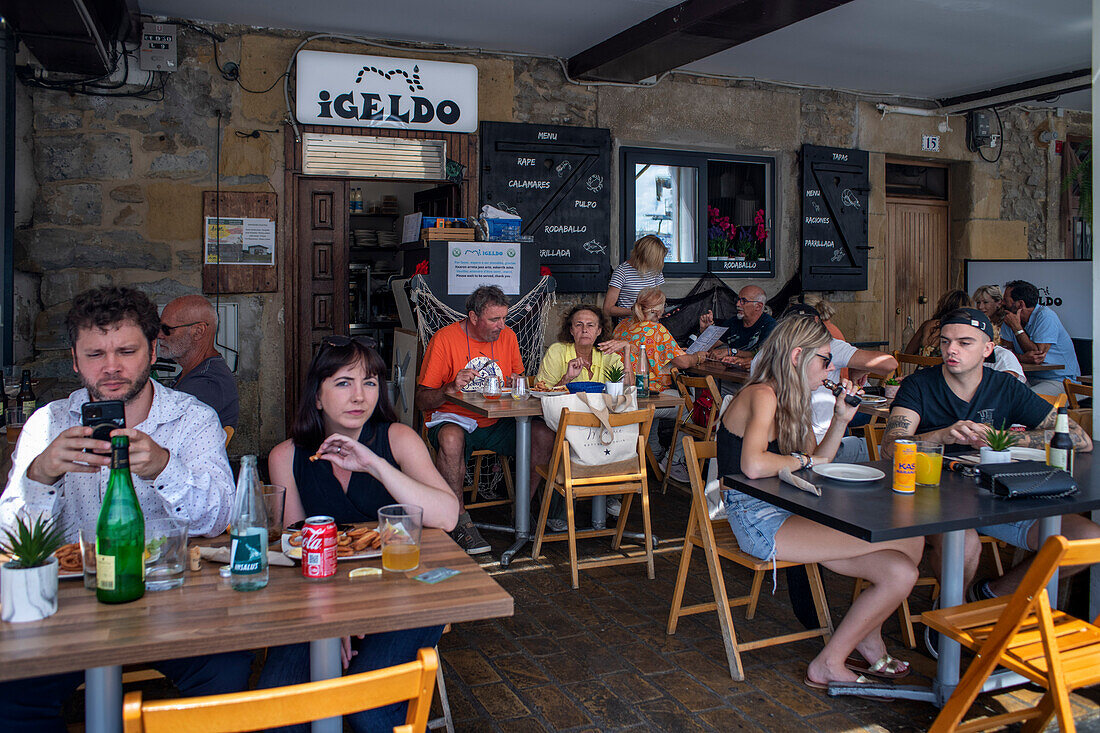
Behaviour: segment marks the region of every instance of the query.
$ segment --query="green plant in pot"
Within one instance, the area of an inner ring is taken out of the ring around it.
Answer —
[[[22,622],[40,620],[57,612],[58,562],[54,554],[65,542],[65,530],[57,517],[31,519],[27,515],[16,516],[14,529],[4,531],[5,536],[0,542],[0,550],[12,557],[0,567],[0,617],[3,621]]]
[[[605,369],[605,387],[608,394],[613,396],[623,394],[623,365],[617,361]]]
[[[1000,429],[988,427],[984,437],[987,445],[980,448],[981,463],[1003,463],[1011,461],[1011,447],[1021,440],[1020,434],[1010,430],[1003,424]]]
[[[882,382],[885,397],[891,400],[895,398],[900,387],[900,381],[897,377],[891,376]]]

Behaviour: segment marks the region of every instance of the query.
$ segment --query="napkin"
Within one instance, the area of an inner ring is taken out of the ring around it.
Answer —
[[[783,468],[779,473],[779,479],[799,489],[821,497],[821,489],[809,481],[793,475],[790,469]]]
[[[231,560],[229,547],[206,547],[200,547],[200,555],[204,559],[225,564],[229,564]],[[268,550],[268,565],[293,566],[294,562],[281,552]]]

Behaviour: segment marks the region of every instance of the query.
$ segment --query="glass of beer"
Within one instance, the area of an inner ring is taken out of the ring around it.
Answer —
[[[931,442],[917,441],[916,468],[916,484],[923,487],[934,487],[940,485],[943,457],[943,445]]]
[[[495,400],[500,399],[501,395],[501,386],[499,377],[492,376],[487,378],[483,392],[484,398]]]
[[[382,544],[382,570],[393,572],[402,572],[414,570],[419,566],[419,561],[423,511],[421,507],[409,504],[392,504],[378,509],[378,529]]]

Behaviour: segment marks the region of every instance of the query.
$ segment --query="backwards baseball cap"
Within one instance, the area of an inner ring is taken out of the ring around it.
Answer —
[[[813,307],[803,303],[797,303],[797,302],[788,306],[781,316],[781,319],[789,316],[796,315],[812,317],[816,318],[820,316],[819,312]]]
[[[995,335],[993,325],[987,316],[981,311],[977,309],[968,307],[964,307],[952,311],[940,320],[940,327],[952,324],[961,324],[970,326],[978,329],[988,336],[991,341],[995,340]]]

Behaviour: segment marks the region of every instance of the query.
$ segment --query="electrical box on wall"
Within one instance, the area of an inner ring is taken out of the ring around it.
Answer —
[[[979,111],[973,111],[966,114],[967,140],[967,148],[972,152],[976,152],[981,148],[990,144],[992,138],[990,117],[988,113]]]
[[[166,71],[173,72],[177,70],[177,26],[173,24],[144,23],[142,29],[142,33],[139,51],[139,68],[144,71]]]

